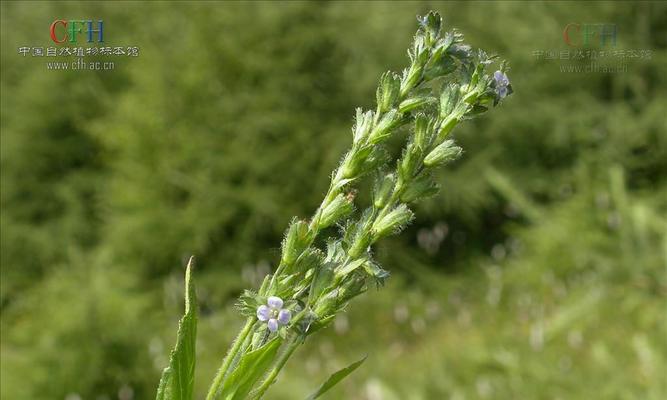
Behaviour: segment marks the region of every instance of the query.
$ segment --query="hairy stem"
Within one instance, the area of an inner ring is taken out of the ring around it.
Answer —
[[[248,335],[252,330],[255,319],[251,317],[247,319],[246,323],[237,337],[228,353],[224,359],[215,377],[207,395],[206,400],[212,400],[216,399],[221,388],[225,376],[232,362],[237,355],[238,351]]]
[[[300,343],[297,336],[293,336],[287,344],[286,348],[280,356],[271,370],[265,379],[259,387],[255,393],[252,398],[256,400],[261,398],[275,380],[277,376]]]

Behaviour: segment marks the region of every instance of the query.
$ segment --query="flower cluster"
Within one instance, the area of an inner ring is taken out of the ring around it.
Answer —
[[[434,194],[439,190],[433,175],[436,169],[455,160],[462,154],[462,150],[451,137],[451,132],[461,122],[480,115],[506,98],[512,91],[504,62],[492,76],[487,71],[488,65],[494,62],[494,58],[463,43],[463,37],[458,31],[444,31],[439,14],[431,13],[419,18],[419,28],[409,51],[410,65],[400,74],[388,72],[381,76],[376,95],[376,106],[374,110],[357,109],[352,135],[352,145],[332,174],[330,184],[324,199],[311,218],[292,220],[282,241],[280,261],[273,274],[266,277],[257,292],[246,291],[240,299],[240,309],[249,319],[229,353],[209,394],[214,399],[226,376],[240,364],[246,355],[255,357],[263,351],[277,351],[274,347],[277,342],[284,348],[273,368],[255,391],[255,399],[263,395],[294,350],[303,340],[328,324],[351,300],[371,287],[383,284],[390,274],[373,259],[371,248],[378,240],[401,231],[415,218],[409,205]],[[400,157],[394,160],[384,146],[387,140],[403,127],[411,132]],[[355,201],[358,185],[367,176],[374,178],[371,202],[356,213]],[[340,233],[322,239],[325,228],[338,225]],[[326,243],[326,248],[317,247],[320,242]],[[283,298],[290,306],[284,308]]]

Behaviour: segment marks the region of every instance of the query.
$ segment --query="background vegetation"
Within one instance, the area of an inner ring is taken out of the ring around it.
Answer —
[[[418,205],[416,221],[402,236],[385,241],[376,251],[393,276],[385,290],[365,295],[331,328],[305,346],[270,393],[270,399],[301,399],[335,369],[368,354],[367,363],[328,396],[332,399],[664,399],[667,395],[667,217],[667,8],[664,3],[608,2],[324,3],[53,3],[2,3],[1,214],[1,397],[5,399],[143,399],[152,398],[182,311],[182,266],[191,253],[198,257],[196,277],[201,304],[196,391],[202,397],[226,347],[242,321],[231,306],[242,288],[256,284],[278,257],[280,238],[292,215],[310,216],[327,187],[327,176],[349,144],[354,106],[371,106],[380,73],[402,68],[418,14],[434,8],[444,14],[446,25],[461,28],[470,43],[509,59],[515,95],[498,110],[459,129],[455,134],[467,153],[440,178],[442,194]],[[48,25],[56,19],[104,19],[106,43],[140,46],[139,58],[117,58],[115,71],[47,71],[44,59],[19,56],[19,46],[49,46]],[[562,30],[569,22],[618,24],[617,49],[651,49],[651,60],[629,59],[627,71],[612,74],[560,72],[561,65],[589,62],[536,59],[533,51],[566,50]]]

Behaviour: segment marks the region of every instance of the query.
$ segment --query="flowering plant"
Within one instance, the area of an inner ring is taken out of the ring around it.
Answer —
[[[258,290],[246,290],[240,297],[237,308],[246,318],[246,322],[224,358],[207,395],[207,400],[222,399],[228,400],[263,397],[295,350],[311,335],[326,327],[351,300],[374,286],[381,286],[390,274],[373,259],[372,245],[382,238],[400,232],[414,217],[408,205],[438,192],[433,176],[435,169],[459,157],[463,151],[450,137],[453,129],[461,122],[483,113],[512,93],[505,62],[492,76],[486,71],[494,58],[463,43],[463,36],[458,31],[443,31],[440,15],[432,12],[418,19],[419,27],[409,52],[410,64],[401,75],[389,72],[382,75],[377,92],[376,110],[357,109],[351,147],[331,176],[329,188],[322,202],[310,219],[293,219],[283,239],[280,261],[273,274],[267,275]],[[192,399],[195,362],[196,302],[191,276],[192,259],[186,271],[186,310],[180,323],[177,342],[159,385],[157,399]],[[372,201],[361,212],[355,212],[356,185],[366,176],[373,176]],[[389,137],[403,128],[411,132],[401,155],[395,162],[384,146]],[[310,398],[314,400],[362,364],[361,360],[332,375]],[[325,229],[336,224],[340,234],[323,237]],[[320,248],[319,243],[326,243],[325,248]]]

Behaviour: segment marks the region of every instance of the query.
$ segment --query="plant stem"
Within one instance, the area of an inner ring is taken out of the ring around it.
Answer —
[[[275,379],[290,357],[296,349],[300,343],[298,339],[298,336],[294,336],[288,343],[286,349],[280,356],[272,369],[253,396],[253,399],[256,400],[260,399],[268,389]]]
[[[233,345],[224,359],[215,377],[207,395],[206,400],[212,400],[216,399],[224,378],[228,371],[229,367],[236,356],[239,349],[252,329],[255,318],[250,317],[235,340]]]

